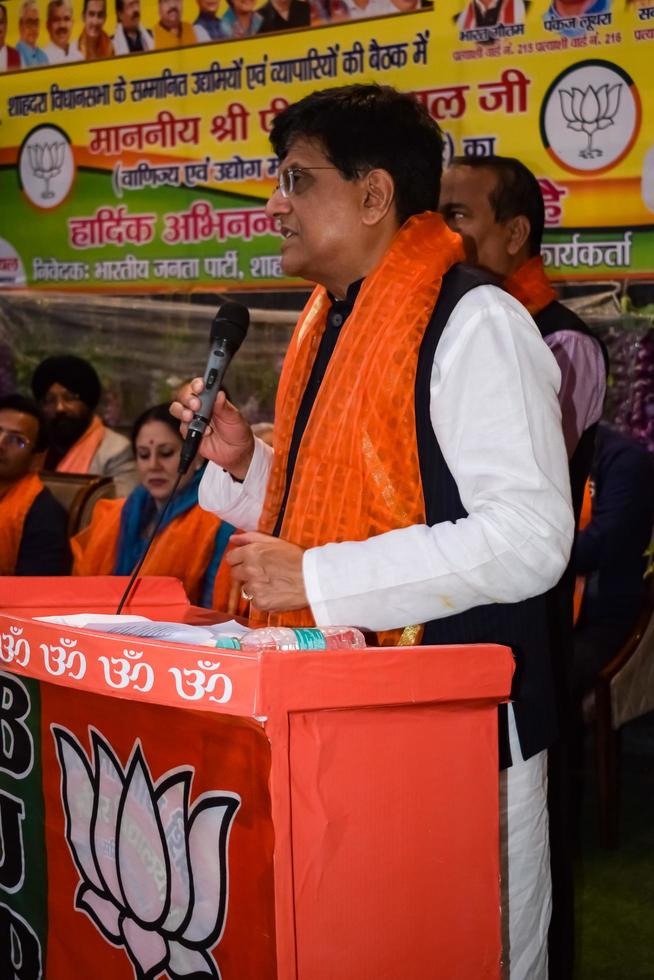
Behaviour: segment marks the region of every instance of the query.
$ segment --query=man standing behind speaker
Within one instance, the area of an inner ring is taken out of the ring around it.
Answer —
[[[47,419],[49,443],[43,469],[67,472],[86,473],[112,477],[116,486],[116,497],[127,496],[138,482],[131,445],[127,438],[105,426],[95,411],[100,398],[101,388],[99,377],[90,363],[73,355],[62,355],[47,358],[38,365],[32,378],[32,390]]]
[[[570,462],[574,507],[578,515],[592,456],[594,430],[601,416],[606,387],[607,364],[600,344],[577,315],[557,301],[557,295],[545,273],[541,256],[541,247],[545,216],[543,199],[537,179],[521,162],[512,157],[456,157],[443,175],[439,208],[449,226],[461,234],[468,262],[494,274],[500,283],[529,310],[557,361],[562,377],[559,395],[566,446]]]
[[[502,713],[500,729],[502,848],[510,871],[503,879],[505,955],[512,980],[544,980],[547,961],[546,937],[550,903],[546,799],[546,751],[555,731],[543,595],[558,580],[567,562],[574,531],[558,399],[559,369],[522,305],[461,264],[463,246],[437,213],[443,144],[440,129],[414,97],[377,85],[354,85],[312,93],[274,118],[270,141],[280,161],[277,186],[266,208],[280,226],[283,272],[318,284],[301,317],[286,356],[277,397],[273,450],[254,437],[239,413],[219,394],[201,452],[211,460],[200,487],[200,503],[240,527],[258,529],[236,537],[229,561],[260,622],[293,626],[354,624],[376,631],[384,644],[500,642],[513,648],[518,664],[510,707]],[[172,410],[188,422],[200,402],[189,390]]]

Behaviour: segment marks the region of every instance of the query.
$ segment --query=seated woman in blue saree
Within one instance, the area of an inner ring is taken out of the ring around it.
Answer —
[[[72,539],[73,575],[130,575],[143,553],[158,516],[175,482],[182,443],[178,422],[170,415],[167,403],[147,409],[135,422],[131,436],[141,484],[125,499],[97,501],[90,525]],[[222,560],[235,527],[199,508],[197,492],[205,462],[197,456],[196,464],[183,478],[144,563],[140,574],[173,576],[181,580],[192,603],[232,613],[242,611],[238,606],[239,590],[232,587],[228,564]]]

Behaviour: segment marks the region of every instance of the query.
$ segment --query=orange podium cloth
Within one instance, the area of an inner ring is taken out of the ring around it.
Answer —
[[[419,466],[415,414],[415,380],[420,346],[438,298],[444,274],[464,256],[460,237],[449,231],[439,215],[427,212],[410,218],[399,231],[379,265],[364,281],[325,374],[299,448],[280,536],[305,548],[332,542],[363,540],[392,529],[425,523],[425,512]],[[296,416],[327,320],[330,300],[324,287],[316,287],[298,323],[284,363],[275,407],[274,458],[259,529],[270,534],[275,525],[285,490],[288,455]],[[265,615],[253,610],[251,619],[277,625],[313,625],[311,613],[309,609]],[[362,363],[368,379],[384,378],[384,384],[358,384]],[[402,629],[388,633],[383,642],[401,643]]]
[[[25,519],[36,498],[44,488],[43,484],[37,474],[28,474],[11,487],[0,499],[0,576],[13,575],[15,570],[21,543]]]
[[[58,614],[62,610],[114,614],[129,580],[128,576],[100,576],[83,579],[66,576],[57,577],[43,576],[0,577],[0,613],[28,619],[34,616]],[[161,620],[185,621],[191,607],[181,582],[171,577],[153,577],[137,579],[124,610],[125,614],[138,615]],[[208,614],[209,610],[203,609],[201,613]]]
[[[455,977],[459,980],[500,980],[497,703],[508,698],[514,661],[509,650],[495,645],[253,653],[106,635],[4,614],[0,616],[3,662],[0,684],[7,740],[0,789],[12,801],[3,824],[7,852],[22,858],[3,865],[3,927],[19,945],[23,963],[40,962],[47,980],[128,980],[182,966],[225,980],[345,980],[373,977]],[[98,595],[98,580],[77,580],[78,596],[65,603],[60,583],[38,582],[38,598],[50,611],[58,595],[61,613],[74,612]],[[12,847],[22,833],[23,849]]]

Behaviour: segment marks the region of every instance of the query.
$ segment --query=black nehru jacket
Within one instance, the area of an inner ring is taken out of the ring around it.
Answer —
[[[551,673],[545,596],[538,596],[518,603],[483,605],[459,614],[425,623],[422,645],[485,643],[496,643],[511,647],[517,662],[512,689],[516,722],[524,758],[529,758],[552,743],[556,732],[554,701]],[[453,522],[466,516],[454,479],[444,459],[432,428],[429,411],[431,374],[436,348],[451,312],[466,292],[479,285],[494,283],[486,274],[461,264],[453,267],[444,277],[438,301],[424,335],[419,355],[415,391],[417,440],[427,524],[432,525],[446,521]],[[361,285],[360,281],[349,287],[345,300],[332,302],[327,323],[298,412],[291,441],[286,479],[286,491],[273,534],[279,535],[298,451],[311,409],[340,334],[340,329],[350,313]],[[506,706],[500,706],[500,766],[505,767],[511,764],[508,736]]]
[[[71,556],[67,531],[68,519],[66,510],[45,487],[35,499],[25,518],[21,542],[14,574],[18,576],[56,576],[69,574],[71,567]]]
[[[426,645],[482,643],[495,643],[509,646],[513,651],[516,663],[511,693],[522,754],[527,759],[549,746],[556,736],[556,716],[551,668],[546,594],[519,602],[481,605],[455,615],[425,623],[422,643]],[[468,515],[461,501],[456,483],[444,459],[431,424],[430,411],[430,382],[435,353],[449,316],[462,296],[476,286],[494,282],[483,272],[461,264],[451,268],[444,278],[439,298],[424,336],[419,355],[416,383],[416,417],[417,439],[427,524],[431,526],[445,521],[454,522]],[[506,705],[499,705],[500,767],[511,765]]]

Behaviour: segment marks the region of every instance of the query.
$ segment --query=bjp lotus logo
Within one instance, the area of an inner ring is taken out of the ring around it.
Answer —
[[[76,168],[73,151],[69,137],[60,127],[50,124],[44,124],[36,127],[29,132],[21,144],[18,156],[18,170],[21,188],[31,203],[39,209],[51,210],[58,207],[67,197],[75,180]]]
[[[614,124],[614,119],[619,108],[621,92],[624,86],[621,82],[609,87],[606,83],[596,88],[589,84],[585,90],[577,88],[570,90],[560,89],[561,110],[569,129],[584,132],[587,137],[587,145],[578,152],[581,157],[590,159],[595,156],[603,156],[603,149],[592,146],[595,134]]]
[[[171,769],[154,783],[139,741],[135,742],[124,770],[109,744],[95,731],[91,731],[93,754],[91,761],[76,738],[66,729],[52,725],[62,777],[61,788],[68,846],[80,877],[75,897],[75,907],[86,913],[109,944],[123,947],[132,963],[136,980],[152,980],[165,970],[172,980],[206,977],[220,979],[220,973],[209,951],[218,943],[224,930],[228,901],[228,840],[233,821],[240,804],[240,796],[227,792],[206,792],[190,803],[192,768]]]
[[[622,67],[599,58],[576,62],[567,67],[554,78],[544,95],[540,112],[540,135],[546,150],[557,164],[575,174],[599,174],[607,172],[618,165],[631,151],[639,134],[642,118],[640,93],[634,81]]]
[[[47,142],[41,143],[33,142],[28,147],[30,163],[33,174],[45,182],[45,188],[41,195],[43,199],[54,198],[54,193],[50,188],[50,184],[53,178],[59,175],[64,165],[66,145],[66,141],[54,142],[48,144]]]

